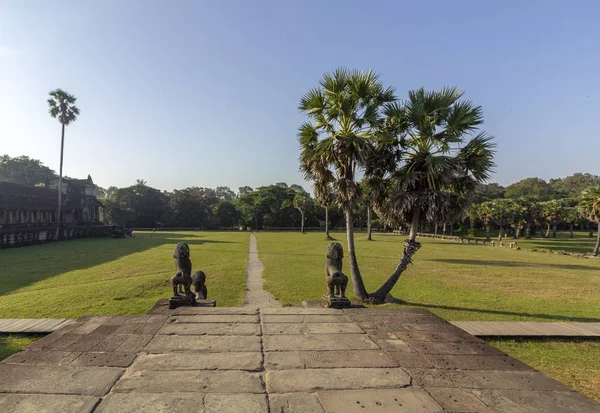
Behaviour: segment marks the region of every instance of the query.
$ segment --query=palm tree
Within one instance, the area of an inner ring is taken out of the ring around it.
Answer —
[[[598,232],[596,244],[592,254],[596,257],[599,253],[600,245],[600,185],[597,186],[591,187],[583,191],[581,195],[580,201],[578,206],[581,213],[589,219],[598,224]]]
[[[293,204],[294,208],[298,209],[301,214],[301,233],[305,232],[304,230],[305,214],[308,209],[312,204],[310,196],[304,191],[296,193],[293,199]]]
[[[350,71],[344,68],[340,68],[331,73],[325,73],[318,86],[301,97],[299,108],[310,119],[299,128],[299,140],[301,148],[300,164],[306,178],[314,180],[313,168],[324,168],[327,174],[331,174],[335,200],[344,210],[346,218],[346,228],[349,260],[355,295],[363,300],[368,298],[356,259],[354,240],[353,217],[353,204],[360,195],[360,188],[355,175],[365,168],[367,159],[377,137],[377,131],[383,119],[382,112],[385,104],[396,100],[393,88],[385,88],[377,75],[371,71]]]
[[[387,114],[405,126],[405,132],[401,140],[404,150],[401,156],[402,160],[395,170],[391,171],[387,180],[388,195],[378,208],[378,214],[389,215],[405,220],[410,226],[409,236],[404,245],[403,256],[395,271],[377,291],[369,296],[370,303],[383,303],[421,245],[416,239],[418,224],[423,221],[440,222],[465,213],[469,206],[472,192],[477,185],[489,179],[493,164],[494,145],[491,138],[483,132],[476,133],[478,127],[483,121],[481,107],[475,106],[470,102],[460,100],[462,93],[455,88],[445,88],[435,92],[427,92],[422,89],[409,92],[409,100],[401,106],[396,104],[388,105]]]
[[[323,178],[315,181],[314,187],[314,194],[318,205],[322,206],[325,210],[325,227],[326,239],[331,239],[329,231],[329,207],[333,204],[334,200],[334,196],[331,184],[328,180]]]
[[[56,228],[55,239],[58,240],[60,231],[62,199],[62,175],[63,165],[64,143],[65,127],[75,121],[80,112],[76,105],[75,107],[76,97],[60,89],[57,89],[49,92],[50,97],[47,101],[49,105],[49,112],[52,117],[58,119],[62,126],[61,143],[60,164],[58,190],[58,209],[56,222],[57,226]]]

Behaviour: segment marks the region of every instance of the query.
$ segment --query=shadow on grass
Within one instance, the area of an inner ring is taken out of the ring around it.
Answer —
[[[537,318],[552,320],[568,321],[587,322],[600,322],[600,318],[581,317],[556,315],[533,313],[514,312],[506,311],[492,310],[471,308],[450,306],[444,305],[427,304],[403,301],[404,305],[419,307],[455,311],[463,311],[468,312],[490,314]]]
[[[475,265],[499,267],[524,267],[547,268],[556,268],[570,270],[599,270],[600,267],[575,264],[561,264],[551,263],[545,264],[528,262],[512,261],[488,260],[464,259],[430,259],[429,261],[460,265]]]
[[[207,244],[232,244],[238,242],[228,241],[212,240],[200,235],[191,234],[167,233],[161,232],[146,236],[123,239],[101,238],[90,238],[64,241],[4,250],[0,250],[0,296],[5,295],[45,279],[76,270],[81,270],[116,260],[122,257],[166,245],[174,247],[178,242],[185,242],[191,246]],[[173,260],[171,248],[164,252],[165,261]]]

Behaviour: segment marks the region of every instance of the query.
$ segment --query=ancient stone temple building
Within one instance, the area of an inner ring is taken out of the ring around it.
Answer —
[[[0,182],[0,248],[40,243],[53,240],[55,236],[58,199],[58,179],[46,187],[32,187],[6,182]],[[100,189],[93,183],[92,179],[89,175],[87,179],[75,179],[63,178],[62,191],[62,223],[59,238],[66,239],[79,237],[102,236],[111,235],[111,227],[104,226],[100,221],[100,208],[102,204],[96,199]]]

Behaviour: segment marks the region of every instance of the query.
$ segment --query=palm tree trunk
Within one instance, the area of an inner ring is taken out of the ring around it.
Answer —
[[[437,220],[434,224],[434,234],[437,235],[438,231],[438,225]]]
[[[595,247],[593,251],[593,255],[596,256],[599,254],[600,244],[600,220],[598,223],[598,228],[597,241]]]
[[[367,208],[367,226],[368,236],[368,240],[372,240],[372,231],[371,227],[372,221],[372,215],[371,208],[369,205]]]
[[[521,228],[519,224],[517,223],[515,223],[515,239],[519,239],[520,238],[520,234]]]
[[[62,202],[62,181],[63,163],[64,141],[65,126],[63,122],[62,126],[61,139],[60,166],[59,172],[58,195],[58,210],[56,220],[56,225],[55,240],[58,241],[60,233],[61,216]]]
[[[301,233],[302,233],[306,232],[304,230],[304,212],[301,212]]]
[[[345,211],[348,249],[351,273],[351,276],[353,284],[354,295],[363,301],[368,299],[368,294],[366,291],[360,272],[357,261],[355,252],[353,220],[352,205],[347,206]]]
[[[545,238],[549,238],[551,229],[551,225],[548,221],[548,223],[546,223],[547,227],[546,234],[545,233]]]
[[[325,226],[326,238],[330,238],[329,230],[329,226],[328,211],[329,207],[327,205],[325,208]]]
[[[570,227],[570,238],[574,238],[573,224],[570,224],[569,229]]]
[[[373,304],[380,304],[384,303],[386,298],[410,263],[412,262],[412,257],[421,246],[421,244],[416,241],[416,237],[420,215],[420,210],[414,210],[410,230],[409,237],[405,242],[403,256],[396,269],[386,282],[374,293],[369,295],[369,302]]]
[[[445,221],[443,224],[443,231],[442,229],[443,235],[446,235],[446,227],[447,223]]]

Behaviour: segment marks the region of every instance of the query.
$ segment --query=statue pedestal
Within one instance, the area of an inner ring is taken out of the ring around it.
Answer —
[[[351,301],[347,297],[343,297],[335,296],[332,297],[328,294],[324,294],[322,301],[322,306],[326,308],[335,308],[339,309],[351,307]]]
[[[174,296],[169,299],[169,307],[170,309],[174,309],[183,306],[192,306],[196,305],[196,301],[194,296],[193,295],[191,296]]]
[[[216,307],[216,300],[209,300],[197,299],[196,302],[195,306],[206,307]]]

